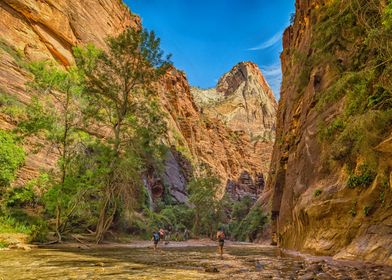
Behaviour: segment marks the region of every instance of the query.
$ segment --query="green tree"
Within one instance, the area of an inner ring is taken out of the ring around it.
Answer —
[[[238,222],[234,230],[234,236],[236,240],[247,241],[253,242],[257,237],[258,234],[262,232],[264,226],[268,220],[267,216],[264,214],[260,206],[256,203],[251,209],[244,219]]]
[[[245,196],[239,201],[234,202],[232,208],[232,219],[239,222],[243,220],[247,215],[252,207],[254,203],[254,202],[250,196]]]
[[[219,217],[220,207],[219,200],[217,197],[217,190],[220,182],[218,178],[210,176],[206,176],[208,177],[203,177],[194,179],[190,182],[188,186],[188,190],[190,194],[189,198],[189,202],[194,205],[194,218],[193,231],[196,236],[203,234],[207,234],[212,236],[217,227],[219,223]]]
[[[19,123],[19,130],[25,134],[34,134],[42,136],[57,152],[59,156],[58,165],[58,169],[52,171],[52,186],[47,197],[53,198],[53,201],[47,201],[48,204],[55,204],[54,210],[56,219],[55,230],[58,236],[58,241],[61,242],[62,238],[62,232],[66,230],[67,221],[77,207],[78,201],[71,198],[75,196],[78,197],[80,191],[76,186],[69,188],[70,173],[76,153],[79,148],[80,140],[81,115],[80,104],[80,98],[83,88],[81,83],[80,74],[76,68],[70,68],[66,71],[45,62],[38,62],[29,64],[29,69],[34,76],[34,80],[30,85],[35,94],[27,108],[27,118]],[[55,193],[55,195],[50,196],[51,193]]]
[[[98,123],[111,131],[106,137],[110,145],[111,150],[107,176],[103,190],[103,198],[96,230],[96,238],[97,242],[101,241],[105,232],[109,229],[118,210],[120,201],[131,201],[141,182],[140,174],[146,169],[153,167],[157,164],[156,159],[160,158],[161,147],[159,141],[165,133],[166,128],[157,98],[156,86],[154,84],[166,71],[171,63],[165,58],[159,46],[160,42],[151,31],[128,29],[117,37],[108,38],[108,51],[100,51],[91,46],[83,49],[77,48],[75,52],[77,64],[83,71],[85,76],[87,110],[86,114],[92,123]]]
[[[4,187],[8,187],[15,178],[17,170],[21,167],[24,162],[25,156],[24,150],[19,146],[14,138],[11,133],[4,130],[0,129],[0,190],[4,188]]]

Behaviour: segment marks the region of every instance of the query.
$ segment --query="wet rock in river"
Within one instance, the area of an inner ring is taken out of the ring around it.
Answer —
[[[330,275],[331,274],[325,273],[319,273],[316,277],[315,279],[320,280],[331,280],[336,279]]]
[[[307,268],[308,271],[312,271],[318,273],[318,272],[322,272],[322,265],[318,263],[314,263],[310,265]]]
[[[219,272],[218,268],[214,267],[209,267],[205,269],[205,272],[212,273],[218,273]]]
[[[313,272],[308,272],[303,275],[298,277],[298,280],[312,280],[316,279],[316,274]]]
[[[260,271],[263,270],[264,267],[263,266],[260,262],[256,261],[255,266],[256,271]]]

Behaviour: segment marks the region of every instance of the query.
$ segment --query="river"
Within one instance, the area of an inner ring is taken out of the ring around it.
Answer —
[[[178,243],[172,242],[167,245],[161,244],[159,249],[155,253],[148,243],[143,243],[131,245],[91,247],[80,246],[66,247],[34,248],[28,251],[20,250],[6,250],[0,251],[0,280],[57,279],[158,279],[162,280],[171,279],[204,279],[233,279],[237,280],[244,279],[248,280],[255,279],[368,279],[392,279],[392,268],[369,264],[365,264],[331,260],[327,258],[308,257],[283,253],[280,249],[274,247],[249,244],[232,243],[226,246],[222,260],[217,253],[216,247],[208,245],[188,243]]]

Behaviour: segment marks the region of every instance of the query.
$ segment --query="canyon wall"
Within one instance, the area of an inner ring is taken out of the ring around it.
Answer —
[[[109,36],[115,36],[127,28],[141,28],[140,17],[131,14],[127,6],[121,0],[60,0],[2,0],[0,4],[0,93],[17,99],[21,106],[28,104],[30,100],[30,90],[26,84],[33,78],[20,64],[21,60],[26,61],[49,60],[63,67],[74,64],[72,47],[92,43],[105,50],[105,39]],[[167,114],[167,120],[169,129],[167,143],[171,148],[167,157],[163,178],[156,178],[156,174],[152,174],[146,180],[155,197],[160,197],[163,193],[163,188],[167,187],[175,200],[182,202],[186,200],[186,184],[193,172],[192,166],[207,165],[222,181],[222,194],[228,181],[238,179],[244,171],[252,174],[266,173],[269,165],[271,146],[263,143],[252,143],[248,134],[229,129],[219,119],[212,119],[200,113],[191,96],[189,84],[184,73],[172,67],[157,86],[163,109]],[[24,166],[20,171],[15,185],[22,185],[39,174],[40,170],[54,168],[58,154],[45,144],[43,140],[32,137],[25,140],[25,149],[28,155]],[[15,119],[3,112],[0,115],[0,129],[12,129],[15,125]],[[37,143],[43,146],[38,151],[35,147]]]
[[[391,136],[392,129],[390,115],[391,103],[383,102],[376,106],[368,101],[379,93],[373,89],[376,84],[383,86],[386,101],[390,95],[390,81],[384,69],[379,69],[376,75],[366,72],[375,56],[382,57],[385,53],[377,53],[377,48],[368,47],[372,42],[378,46],[391,46],[391,40],[388,34],[372,33],[379,37],[365,39],[368,34],[368,27],[381,32],[380,13],[385,6],[384,1],[357,1],[297,0],[295,17],[290,27],[283,34],[283,51],[281,55],[283,79],[277,117],[277,128],[269,179],[261,200],[265,209],[271,210],[273,239],[281,247],[340,258],[392,264],[392,214],[391,191],[392,179],[391,166]]]

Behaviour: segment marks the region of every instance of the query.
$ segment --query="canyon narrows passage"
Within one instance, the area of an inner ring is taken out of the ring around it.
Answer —
[[[0,0],[0,259],[7,259],[8,270],[0,261],[0,278],[15,273],[18,259],[23,265],[32,260],[43,266],[39,271],[43,279],[53,277],[49,269],[64,267],[64,277],[73,277],[72,267],[80,267],[86,278],[99,274],[110,279],[111,275],[157,278],[157,268],[162,269],[165,277],[184,277],[188,279],[231,277],[251,279],[261,277],[288,279],[387,279],[392,257],[392,3],[386,0],[296,0],[290,25],[283,33],[283,50],[280,56],[283,78],[278,102],[258,65],[252,62],[239,62],[217,80],[217,87],[205,89],[190,85],[185,72],[174,67],[154,32],[143,29],[141,19],[122,0]],[[147,241],[160,227],[166,234],[159,251],[149,261],[142,257],[152,249]],[[209,239],[216,239],[216,230],[224,230],[228,241],[223,260],[219,259]],[[287,250],[332,257],[319,258],[297,254]],[[56,259],[51,264],[40,257]],[[358,261],[370,262],[363,268]],[[71,256],[77,256],[77,261],[70,263]],[[110,246],[93,245],[110,242]]]

